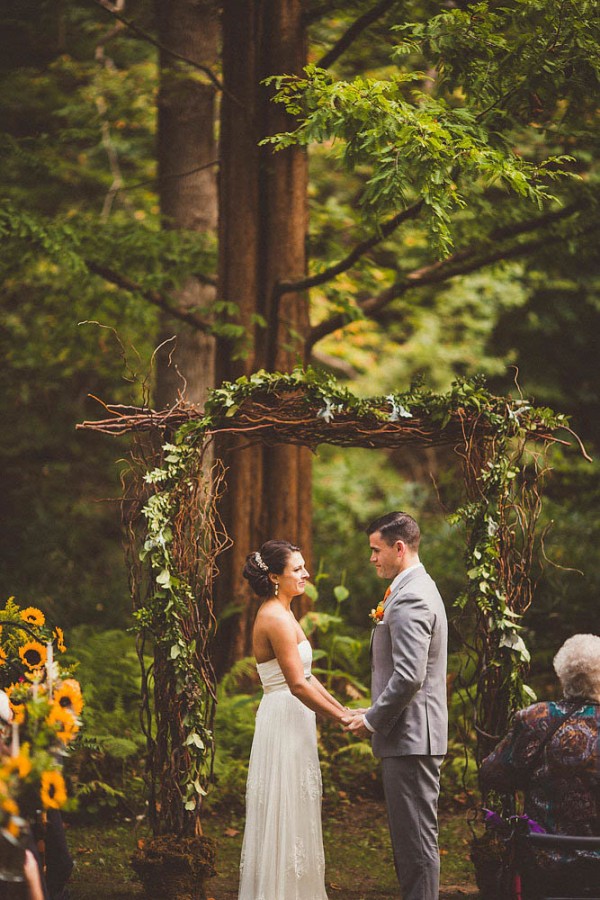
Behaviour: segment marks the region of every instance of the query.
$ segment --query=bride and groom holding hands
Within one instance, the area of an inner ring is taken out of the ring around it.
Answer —
[[[311,673],[312,648],[291,610],[292,599],[302,594],[309,576],[300,549],[284,541],[268,541],[245,561],[244,575],[263,602],[257,614],[253,634],[253,649],[264,693],[257,714],[246,792],[246,822],[240,868],[239,900],[327,900],[321,818],[321,776],[317,751],[315,714],[334,720],[358,738],[371,737],[374,756],[381,759],[383,784],[395,865],[403,900],[437,900],[439,892],[439,863],[437,809],[441,763],[447,747],[446,669],[447,665],[447,623],[443,600],[419,559],[420,530],[415,520],[405,512],[392,512],[374,521],[367,529],[372,561],[379,576],[390,584],[373,617],[376,621],[371,640],[372,704],[367,710],[346,709]]]

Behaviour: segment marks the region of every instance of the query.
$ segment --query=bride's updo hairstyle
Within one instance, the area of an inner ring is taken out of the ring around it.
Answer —
[[[242,575],[247,579],[252,589],[259,597],[266,598],[273,596],[275,592],[273,583],[268,574],[281,575],[285,568],[292,552],[299,551],[298,547],[286,541],[276,540],[271,540],[264,543],[259,551],[251,553],[247,556]]]

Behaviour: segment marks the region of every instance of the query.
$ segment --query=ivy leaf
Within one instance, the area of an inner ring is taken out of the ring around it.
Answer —
[[[338,603],[345,601],[349,597],[350,591],[343,585],[338,585],[334,587],[333,592],[335,598]]]
[[[506,647],[517,654],[526,662],[530,662],[530,654],[521,636],[513,632],[505,632],[502,636],[499,643],[499,647]]]
[[[156,577],[157,584],[164,588],[168,589],[171,585],[171,575],[168,569],[164,568]]]

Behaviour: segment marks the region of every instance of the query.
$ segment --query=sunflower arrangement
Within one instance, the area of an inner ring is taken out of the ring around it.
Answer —
[[[70,671],[55,659],[55,647],[58,654],[66,652],[63,630],[49,627],[42,611],[34,607],[19,608],[12,596],[0,612],[0,835],[11,844],[18,845],[27,825],[38,809],[62,809],[69,803],[62,770],[64,760],[80,729],[84,701],[79,683]]]
[[[41,610],[33,606],[22,608],[16,603],[14,597],[10,597],[0,611],[0,686],[4,689],[10,684],[21,680],[30,674],[44,668],[50,647],[51,659],[54,658],[54,648],[61,654],[67,651],[62,628],[50,626]]]

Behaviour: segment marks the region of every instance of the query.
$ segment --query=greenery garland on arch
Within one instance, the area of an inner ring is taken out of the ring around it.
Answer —
[[[225,472],[219,462],[212,469],[207,464],[212,437],[225,433],[243,434],[248,441],[303,444],[315,449],[319,443],[368,447],[451,445],[462,461],[466,501],[450,518],[466,527],[468,572],[465,590],[455,601],[457,615],[465,620],[464,647],[468,662],[462,677],[477,735],[477,758],[483,757],[504,732],[512,712],[535,697],[525,682],[529,655],[521,634],[520,620],[532,600],[531,564],[536,548],[536,527],[541,507],[540,484],[547,469],[547,449],[551,444],[577,442],[565,416],[524,401],[491,395],[481,378],[457,381],[447,393],[437,394],[419,385],[401,393],[370,399],[359,399],[331,377],[308,368],[287,374],[258,372],[213,390],[202,412],[182,402],[164,413],[107,405],[112,418],[80,425],[113,434],[168,428],[171,435],[151,464],[138,455],[124,509],[138,511],[141,494],[144,525],[141,533],[135,515],[128,514],[134,595],[140,636],[152,635],[155,651],[155,727],[151,723],[145,674],[149,769],[152,780],[151,813],[156,833],[192,833],[199,830],[201,800],[209,785],[213,750],[212,723],[216,685],[210,659],[210,642],[216,627],[212,604],[212,583],[217,571],[216,558],[228,543],[216,510]]]

